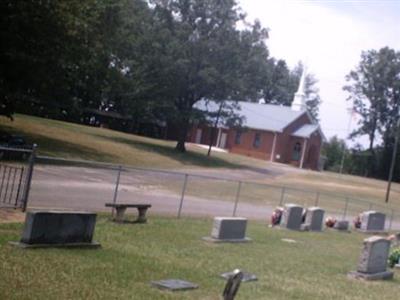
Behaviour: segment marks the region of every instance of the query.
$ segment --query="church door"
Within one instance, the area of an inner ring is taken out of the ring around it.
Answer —
[[[296,142],[293,148],[292,155],[292,160],[295,161],[299,161],[301,157],[301,152],[302,148],[301,143],[297,142]]]

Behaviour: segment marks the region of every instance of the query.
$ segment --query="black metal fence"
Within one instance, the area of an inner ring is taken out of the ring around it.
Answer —
[[[25,171],[24,167],[9,165],[0,163],[0,203],[4,206],[17,208],[22,207],[23,199],[23,193],[25,180],[24,179]]]
[[[26,208],[29,195],[34,164],[35,156],[35,145],[32,149],[22,148],[12,148],[0,146],[0,207],[22,208],[23,212]]]

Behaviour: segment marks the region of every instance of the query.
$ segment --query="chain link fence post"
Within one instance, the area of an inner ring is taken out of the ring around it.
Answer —
[[[349,199],[350,198],[346,197],[345,206],[343,214],[343,219],[344,221],[347,215],[347,211],[348,207]]]
[[[394,209],[391,210],[391,215],[389,223],[389,227],[388,230],[390,231],[392,229],[392,225],[394,216]]]
[[[279,206],[282,206],[283,204],[284,199],[285,195],[286,188],[284,185],[282,188],[280,201]]]
[[[30,157],[29,157],[27,174],[25,183],[23,196],[22,201],[22,211],[25,212],[28,204],[29,196],[33,174],[34,167],[35,163],[37,146],[35,143],[32,148],[32,151]]]
[[[235,201],[233,212],[232,216],[235,217],[236,215],[237,206],[240,198],[241,187],[242,183],[240,180],[238,183],[238,185]]]
[[[113,203],[115,206],[117,199],[118,193],[120,181],[120,177],[122,169],[122,166],[120,165],[119,164],[118,169],[117,176],[115,186],[113,198]],[[112,208],[112,218],[114,217],[115,209],[114,205]]]
[[[188,177],[190,175],[186,174],[185,174],[183,186],[181,196],[180,203],[177,216],[178,220],[181,216],[181,214],[184,198],[187,185]]]
[[[320,192],[316,192],[315,204],[316,208],[319,204]]]

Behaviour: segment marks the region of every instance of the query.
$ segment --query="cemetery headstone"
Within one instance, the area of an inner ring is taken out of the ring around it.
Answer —
[[[385,214],[379,212],[373,211],[366,211],[365,213],[364,211],[361,217],[361,226],[360,230],[366,232],[377,232],[384,231],[385,227],[385,221],[386,217]]]
[[[295,204],[286,204],[284,208],[284,212],[283,213],[281,222],[281,226],[292,230],[300,230],[300,229],[302,222],[302,217],[303,209],[302,207]]]
[[[207,241],[216,242],[247,242],[251,240],[244,235],[246,235],[247,219],[238,217],[215,217],[214,219],[213,226],[211,234],[211,237],[204,237],[203,239]]]
[[[368,280],[393,279],[393,272],[387,271],[387,262],[389,253],[390,245],[390,241],[385,238],[377,236],[373,236],[364,240],[363,247],[359,261],[358,265],[357,270],[349,273],[349,276],[353,278],[358,278]]]
[[[349,231],[349,221],[345,220],[337,220],[333,228],[340,231]]]
[[[228,279],[223,292],[223,299],[226,300],[234,300],[235,297],[238,291],[243,277],[243,273],[240,270],[236,269],[233,273]]]
[[[324,215],[325,211],[322,209],[318,207],[310,207],[307,211],[306,217],[305,224],[304,224],[307,229],[307,230],[314,231],[321,231],[323,226]]]
[[[198,285],[190,282],[178,279],[165,279],[167,280],[153,281],[152,280],[151,284],[156,287],[161,289],[165,289],[173,291],[185,290],[196,289],[199,287]]]
[[[96,213],[76,211],[27,211],[22,237],[20,242],[13,242],[12,244],[25,248],[44,247],[98,247],[101,245],[93,241],[93,237],[96,221]]]

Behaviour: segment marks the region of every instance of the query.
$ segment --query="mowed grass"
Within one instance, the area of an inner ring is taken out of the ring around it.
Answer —
[[[22,224],[0,224],[0,299],[219,299],[225,283],[218,274],[238,268],[255,273],[259,280],[255,282],[243,283],[236,299],[398,299],[399,281],[400,272],[396,269],[394,281],[366,282],[348,279],[346,275],[356,267],[364,235],[356,233],[339,233],[328,230],[322,233],[306,233],[267,228],[265,224],[250,222],[247,234],[254,241],[246,244],[212,244],[202,241],[201,237],[209,235],[212,224],[212,219],[174,219],[152,216],[147,225],[116,224],[103,217],[99,218],[94,239],[102,244],[102,248],[97,250],[71,249],[46,249],[24,250],[12,247],[6,242],[19,239]],[[194,291],[174,292],[162,291],[152,287],[149,282],[169,278],[179,278],[199,284],[200,288]],[[297,243],[282,242],[282,238],[295,239]]]
[[[186,154],[175,151],[176,142],[149,138],[102,128],[87,126],[42,118],[17,114],[13,122],[0,117],[0,130],[24,135],[29,142],[38,144],[38,154],[48,156],[99,161],[132,165],[141,167],[164,168],[203,167],[241,168],[250,165],[257,166],[258,160],[237,155],[222,155],[218,153],[213,153],[212,157],[205,157],[206,150],[197,147],[189,148]]]

